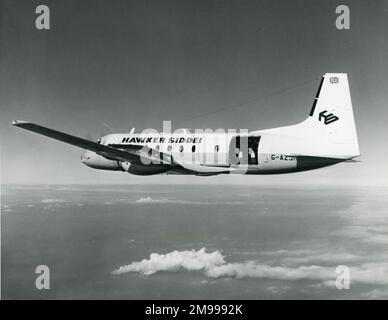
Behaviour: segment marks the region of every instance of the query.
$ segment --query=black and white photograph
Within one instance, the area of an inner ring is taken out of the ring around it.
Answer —
[[[388,102],[388,1],[288,0],[0,0],[1,300],[149,300],[140,313],[146,317],[165,316],[171,318],[227,314],[244,318],[243,300],[388,300]],[[180,300],[193,302],[186,309],[173,303]]]

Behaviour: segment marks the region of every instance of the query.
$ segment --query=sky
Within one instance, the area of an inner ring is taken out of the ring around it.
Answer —
[[[174,0],[156,1],[64,1],[0,0],[0,116],[1,184],[137,183],[243,183],[388,185],[386,132],[388,84],[388,1],[347,1],[350,11],[350,30],[336,30],[335,25],[337,1],[278,1],[200,1]],[[28,120],[78,136],[96,139],[110,128],[115,132],[129,132],[133,126],[138,131],[147,128],[161,129],[163,120],[172,120],[173,127],[241,129],[257,130],[297,123],[307,117],[321,76],[327,72],[348,72],[362,162],[342,164],[316,171],[276,176],[252,176],[186,177],[168,176],[138,177],[119,172],[100,172],[84,166],[80,161],[82,150],[14,127],[10,123],[16,119]],[[35,25],[35,8],[44,2],[50,9],[51,30],[36,30]],[[227,109],[202,117],[197,116],[223,109]]]

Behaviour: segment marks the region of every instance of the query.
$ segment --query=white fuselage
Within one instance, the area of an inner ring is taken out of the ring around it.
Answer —
[[[148,164],[143,168],[138,165],[134,166],[127,162],[122,162],[114,160],[109,160],[90,151],[86,151],[81,158],[83,163],[95,169],[114,170],[120,170],[142,175],[159,173],[182,174],[210,175],[231,173],[254,174],[271,174],[292,172],[312,169],[340,162],[341,161],[328,161],[323,160],[312,163],[299,160],[299,166],[297,156],[282,152],[282,144],[275,141],[283,138],[257,131],[248,134],[210,133],[135,134],[109,134],[98,140],[101,144],[123,150],[134,146],[147,147],[169,156],[178,164],[179,168],[164,170],[162,164],[158,168],[153,164]],[[267,141],[271,144],[274,148],[269,148]],[[294,139],[294,144],[298,144],[298,139]],[[284,149],[289,150],[289,144]],[[151,171],[152,165],[156,170]],[[264,150],[262,146],[266,146]]]

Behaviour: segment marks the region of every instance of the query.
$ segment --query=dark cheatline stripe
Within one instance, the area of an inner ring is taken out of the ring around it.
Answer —
[[[316,94],[316,97],[318,100],[320,92],[323,84],[324,78],[325,77],[322,77],[318,90]]]
[[[336,164],[342,162],[346,161],[346,159],[332,158],[324,157],[302,156],[298,156],[297,159],[297,171],[302,171],[315,169],[324,167]]]
[[[324,77],[322,77],[320,83],[319,87],[316,94],[315,99],[314,99],[312,107],[310,111],[309,116],[313,116],[315,109],[319,96],[324,80]]]
[[[309,116],[313,116],[315,109],[318,99],[316,98],[315,98],[310,112]]]

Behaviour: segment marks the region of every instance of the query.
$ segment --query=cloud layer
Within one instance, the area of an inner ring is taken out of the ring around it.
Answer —
[[[149,259],[144,259],[138,262],[134,262],[128,265],[122,266],[112,272],[112,274],[117,275],[133,272],[137,272],[144,275],[151,275],[161,271],[166,271],[175,272],[180,270],[193,271],[201,271],[205,276],[213,278],[227,277],[240,278],[260,278],[290,280],[310,279],[315,280],[324,280],[331,279],[335,273],[333,268],[317,266],[313,265],[296,267],[274,266],[259,264],[253,261],[248,261],[241,263],[227,263],[222,253],[218,250],[208,253],[205,248],[195,251],[196,250],[175,251],[165,254],[152,253]]]
[[[198,271],[207,277],[214,278],[229,277],[238,279],[247,278],[256,278],[293,281],[294,280],[317,280],[328,286],[334,286],[337,276],[336,269],[337,265],[329,266],[310,265],[294,266],[288,266],[284,265],[274,266],[265,264],[261,264],[255,261],[246,261],[239,263],[228,263],[220,251],[206,252],[206,247],[199,250],[172,251],[166,254],[152,253],[149,258],[120,267],[112,272],[113,275],[119,275],[133,272],[145,275],[151,275],[163,271],[175,272],[180,270],[191,271]],[[367,263],[357,267],[350,267],[351,283],[355,282],[378,285],[388,285],[388,263]]]
[[[143,197],[134,201],[137,203],[172,203],[181,202],[178,200],[173,200],[165,198],[160,198],[156,199],[149,196],[145,197]]]
[[[48,198],[50,199],[45,199],[41,200],[41,203],[49,204],[58,203],[62,203],[67,202],[63,199],[56,199]]]
[[[132,272],[138,272],[145,275],[150,275],[160,271],[177,271],[181,269],[192,271],[199,271],[208,270],[225,263],[224,258],[218,250],[211,253],[207,253],[205,247],[197,251],[193,250],[188,251],[175,251],[165,254],[152,253],[149,259],[144,259],[139,262],[135,262],[125,266],[122,266],[111,273],[115,275]]]

